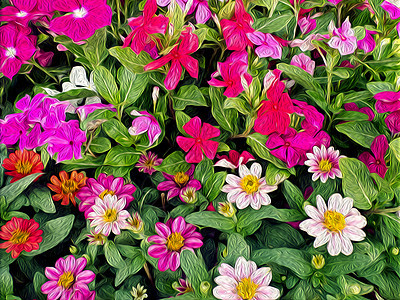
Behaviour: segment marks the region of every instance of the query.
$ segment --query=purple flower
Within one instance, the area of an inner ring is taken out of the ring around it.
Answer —
[[[368,121],[372,121],[374,119],[375,115],[372,109],[368,107],[365,107],[359,108],[356,103],[345,103],[344,105],[344,109],[347,111],[355,111],[363,113],[367,115],[368,115]]]
[[[365,53],[368,53],[374,50],[376,46],[376,44],[375,40],[372,35],[377,33],[378,32],[366,30],[364,38],[358,41],[357,42],[358,48],[364,50]]]
[[[195,16],[196,20],[197,23],[201,23],[203,24],[207,22],[211,17],[211,10],[209,9],[208,2],[207,0],[194,0],[192,5],[188,13],[189,14],[193,13],[196,8],[197,8]]]
[[[353,53],[357,48],[357,39],[355,35],[354,31],[351,26],[348,16],[340,28],[336,28],[331,22],[330,28],[331,26],[333,29],[333,37],[329,40],[328,44],[331,48],[338,49],[341,55],[347,55]]]
[[[386,137],[383,135],[378,135],[373,141],[371,145],[371,150],[374,155],[373,156],[368,152],[364,152],[359,156],[359,160],[363,162],[368,168],[371,173],[376,173],[382,178],[384,178],[387,170],[388,169],[385,162],[385,156],[389,146]]]
[[[298,21],[298,25],[303,35],[308,33],[316,28],[316,21],[315,19],[310,17],[311,16],[307,16],[305,17],[301,17]]]
[[[135,166],[139,169],[139,172],[143,172],[152,175],[155,171],[154,166],[158,166],[162,163],[163,159],[156,157],[158,156],[150,151],[147,153],[145,153],[141,155],[138,162]]]
[[[22,114],[11,114],[6,116],[4,120],[0,120],[0,142],[7,146],[11,146],[18,142],[22,136],[26,134],[29,128],[30,127],[26,124]]]
[[[392,20],[394,20],[400,18],[400,6],[397,0],[385,0],[381,5],[381,6],[389,15]],[[399,28],[399,25],[398,26]]]
[[[138,116],[138,118],[134,119],[131,126],[128,130],[129,134],[136,136],[146,132],[148,136],[149,140],[149,146],[151,146],[158,138],[161,134],[162,131],[158,122],[154,116],[145,111],[139,111],[133,110],[130,114],[134,116]]]
[[[255,53],[260,57],[270,57],[276,59],[280,59],[282,55],[282,48],[278,41],[270,34],[269,33],[265,33],[254,31],[255,32],[247,33],[247,35],[248,39],[254,44],[260,46],[255,49]]]
[[[315,67],[315,61],[314,61],[308,56],[303,53],[301,53],[298,55],[293,56],[292,60],[291,60],[290,64],[298,67],[304,70],[313,76]]]
[[[195,167],[194,165],[191,165],[188,171],[184,172],[179,172],[174,175],[171,175],[164,173],[163,174],[167,181],[162,182],[156,187],[160,191],[168,191],[167,200],[179,195],[180,199],[184,201],[182,197],[183,191],[187,188],[192,187],[198,190],[201,188],[201,184],[197,179],[193,179],[193,175]]]

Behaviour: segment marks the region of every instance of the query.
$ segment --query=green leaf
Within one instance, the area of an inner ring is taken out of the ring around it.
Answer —
[[[212,160],[211,160],[206,157],[196,166],[193,176],[193,177],[201,182],[202,185],[204,185],[207,181],[214,173],[213,163]]]
[[[367,121],[369,117],[368,115],[361,112],[355,111],[343,111],[336,115],[335,116],[335,120],[355,121]]]
[[[227,98],[226,101],[225,99],[224,108],[229,109],[235,109],[244,115],[250,115],[251,113],[252,108],[250,107],[248,102],[241,98]]]
[[[178,130],[184,135],[186,135],[186,133],[183,129],[183,125],[184,125],[191,120],[191,117],[187,115],[187,114],[182,111],[179,111],[179,110],[175,112],[175,117],[177,125]]]
[[[159,166],[155,166],[154,168],[158,171],[173,175],[177,173],[178,172],[185,172],[190,169],[190,164],[188,164],[185,160],[184,154],[180,151],[176,151],[171,154],[167,156]]]
[[[33,283],[36,294],[36,297],[40,298],[38,299],[41,300],[45,300],[46,298],[41,291],[41,287],[44,283],[48,281],[47,277],[41,273],[39,272],[37,272],[34,274]]]
[[[93,35],[87,39],[87,42],[84,47],[85,58],[91,63],[94,68],[100,65],[108,55],[108,50],[107,52],[106,44],[107,32],[105,27],[103,28],[97,29]]]
[[[210,87],[209,90],[212,107],[211,111],[213,116],[217,121],[220,126],[224,129],[234,134],[238,133],[237,132],[237,124],[238,114],[236,110],[232,109],[224,109],[224,98],[220,89],[212,87]]]
[[[324,94],[322,89],[320,85],[315,81],[314,77],[302,69],[296,66],[290,65],[283,63],[279,63],[277,66],[278,69],[282,71],[286,74],[292,79],[307,89],[313,90],[323,95]]]
[[[30,204],[31,204],[33,208],[39,209],[46,213],[55,213],[56,209],[50,191],[47,187],[40,187],[33,189],[29,195]]]
[[[389,146],[395,156],[400,163],[400,138],[397,138],[390,142]]]
[[[143,67],[149,63],[153,61],[147,52],[143,51],[137,56],[130,47],[121,48],[121,46],[117,46],[110,49],[109,50],[110,55],[114,57],[124,66],[133,73],[138,74],[144,73]]]
[[[250,257],[250,248],[249,246],[242,235],[237,233],[233,233],[229,235],[229,236],[227,244],[227,248],[226,250],[227,254],[225,258],[224,258],[222,262],[232,265],[234,265],[237,259],[242,256],[246,259],[248,260]]]
[[[130,147],[124,147],[119,145],[114,147],[108,152],[104,161],[104,165],[116,166],[120,167],[123,166],[131,166],[135,164],[138,160],[140,156],[139,152],[135,151],[135,149]]]
[[[183,110],[185,109],[187,105],[196,106],[207,106],[207,103],[203,95],[197,86],[191,85],[185,85],[180,88],[178,92],[173,98],[173,108],[176,110]]]
[[[123,146],[126,147],[130,147],[133,143],[134,142],[133,137],[129,134],[128,130],[124,124],[118,120],[116,119],[111,119],[106,122],[102,124],[102,126],[107,135]]]
[[[212,175],[211,175],[203,187],[204,196],[211,202],[212,201],[221,193],[221,190],[225,182],[225,177],[226,179],[227,173],[225,172],[218,172]]]
[[[6,145],[4,144],[0,144],[0,186],[1,188],[4,182],[4,172],[5,170],[2,165],[4,160],[4,159],[8,158],[7,149]]]
[[[95,153],[102,153],[106,152],[111,149],[111,144],[110,140],[104,137],[96,137],[91,141],[90,146],[91,151]]]
[[[3,196],[5,197],[7,205],[8,205],[24,191],[35,179],[42,175],[42,173],[36,173],[27,176],[0,189],[0,197]]]
[[[186,222],[199,226],[206,227],[210,227],[225,232],[232,232],[235,227],[235,224],[232,219],[223,216],[216,212],[212,211],[201,211],[203,212],[198,212],[190,214],[185,218]]]
[[[130,71],[125,67],[121,67],[118,72],[117,77],[120,84],[120,102],[126,107],[131,105],[135,103],[143,93],[146,88],[148,84],[149,78],[146,74],[135,74]]]
[[[80,99],[94,96],[98,96],[97,95],[95,91],[84,88],[80,88],[78,89],[74,89],[51,96],[53,98],[55,98],[61,101],[76,99]]]
[[[299,211],[304,211],[303,207],[305,200],[303,195],[300,189],[289,181],[285,179],[283,186],[283,193],[288,203],[291,208],[301,210]]]
[[[146,262],[145,258],[141,254],[131,259],[129,259],[129,258],[125,260],[125,266],[117,270],[115,278],[115,286],[117,286],[124,282],[126,278],[130,276],[135,274],[141,270]]]
[[[253,28],[258,31],[265,33],[272,33],[277,32],[284,28],[294,17],[294,15],[290,13],[286,13],[284,14],[276,16],[276,15],[266,18],[262,18],[256,19],[255,23],[253,24]]]
[[[116,116],[116,112],[108,110],[109,109],[98,109],[88,115],[86,119],[81,122],[80,123],[80,127],[82,130],[86,130],[91,128],[95,128],[97,127],[106,121],[111,119]]]
[[[5,299],[7,297],[6,296],[14,294],[13,293],[13,279],[9,271],[9,267],[7,266],[5,266],[0,268],[0,293],[1,299]]]
[[[125,262],[122,258],[120,253],[113,241],[107,241],[104,246],[104,254],[107,261],[110,265],[118,269],[124,268],[126,266]]]
[[[370,82],[366,85],[368,90],[371,94],[375,95],[381,92],[390,91],[395,91],[395,88],[393,84],[389,82]]]
[[[368,169],[365,164],[358,160],[354,158],[341,158],[339,161],[339,166],[343,176],[342,181],[342,185],[343,191],[345,196],[354,199],[354,207],[366,210],[372,208],[372,203],[375,199],[378,193],[374,185]]]
[[[183,271],[186,275],[188,280],[192,285],[195,291],[196,295],[200,296],[202,294],[200,290],[200,286],[203,281],[211,281],[207,271],[206,267],[202,258],[197,256],[192,252],[188,250],[182,250],[180,257],[181,267]]]
[[[67,161],[63,161],[62,164],[64,164],[63,169],[64,170],[68,172],[75,170],[92,168],[96,168],[102,165],[104,160],[105,155],[103,155],[96,157],[96,158],[90,155],[86,155],[82,157],[84,158],[78,159],[79,160],[74,159]]]
[[[108,102],[116,106],[120,101],[117,85],[113,76],[109,70],[102,66],[99,66],[94,69],[93,74],[93,80],[95,84],[97,90],[102,97]]]
[[[325,262],[326,262],[325,266],[320,271],[328,276],[332,277],[341,276],[339,275],[349,274],[362,269],[366,267],[372,260],[368,255],[356,252],[355,252],[348,256],[342,255],[339,257],[333,257],[329,256],[325,257]]]
[[[375,128],[372,122],[366,121],[355,121],[353,122],[349,122],[336,125],[336,129],[340,132],[346,135],[351,139],[362,146],[366,148],[370,148],[373,141],[378,135],[380,135],[379,131]]]

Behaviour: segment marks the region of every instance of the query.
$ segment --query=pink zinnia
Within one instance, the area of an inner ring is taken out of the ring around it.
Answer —
[[[162,163],[163,159],[159,158],[156,154],[150,151],[141,155],[138,162],[135,166],[139,169],[139,172],[143,172],[148,174],[151,175],[155,172],[154,166],[158,166]]]
[[[250,153],[246,151],[244,151],[240,154],[238,151],[234,150],[230,150],[227,157],[227,155],[216,155],[219,160],[218,162],[213,165],[226,168],[235,169],[239,167],[241,165],[245,165],[247,162],[255,160],[254,156]]]
[[[66,259],[60,258],[55,262],[55,267],[46,267],[45,274],[49,281],[43,284],[41,288],[42,293],[47,294],[49,300],[63,299],[76,300],[95,300],[95,292],[89,290],[88,285],[90,283],[95,279],[95,273],[90,270],[84,270],[88,261],[83,257],[77,259],[70,254]]]
[[[85,212],[86,219],[88,215],[92,210],[93,212],[92,207],[95,203],[96,198],[104,199],[105,195],[116,195],[118,199],[124,199],[126,202],[126,208],[134,199],[133,194],[136,190],[136,187],[132,184],[124,184],[124,179],[120,177],[115,177],[112,175],[107,176],[107,175],[102,173],[98,176],[97,180],[93,178],[89,178],[86,183],[86,186],[80,189],[76,196],[76,197],[80,199],[79,209],[81,212]]]
[[[387,139],[384,135],[378,135],[373,141],[371,145],[371,150],[374,155],[373,157],[369,152],[364,152],[359,156],[359,160],[363,162],[368,168],[371,173],[376,173],[382,178],[384,178],[387,170],[388,169],[386,165],[385,158],[386,153],[389,147]]]
[[[78,42],[87,39],[93,35],[96,30],[111,24],[112,10],[105,0],[55,0],[53,3],[53,9],[58,11],[68,13],[60,17],[53,19],[50,24],[50,29],[56,33],[70,37],[74,42]]]
[[[333,24],[331,27],[333,28],[333,35],[329,41],[328,44],[331,48],[338,49],[341,55],[347,55],[353,53],[357,48],[357,39],[354,31],[351,27],[351,24],[348,16],[340,28],[336,28]]]
[[[199,248],[203,245],[202,236],[199,232],[195,232],[196,228],[194,225],[186,223],[183,217],[180,216],[175,219],[169,219],[166,224],[159,222],[156,223],[155,228],[157,235],[150,236],[148,239],[149,242],[153,242],[156,244],[149,246],[148,253],[151,257],[158,258],[158,269],[161,271],[165,271],[169,269],[172,271],[176,271],[180,265],[180,251],[187,250],[194,252],[194,249]]]
[[[214,159],[216,154],[219,143],[215,141],[209,139],[217,137],[220,135],[220,130],[207,123],[203,123],[199,117],[194,117],[187,123],[183,126],[183,130],[192,138],[179,136],[176,139],[178,144],[184,151],[188,153],[185,158],[188,163],[199,163],[205,156],[210,159]]]

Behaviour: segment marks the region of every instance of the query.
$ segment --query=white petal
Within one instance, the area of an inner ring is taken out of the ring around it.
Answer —
[[[260,164],[258,163],[253,163],[251,166],[250,170],[251,174],[257,177],[257,178],[261,178],[262,174],[262,168]]]
[[[324,214],[326,212],[327,208],[327,206],[325,200],[321,197],[323,196],[317,195],[316,198],[316,202],[318,210],[321,214]]]
[[[342,247],[340,238],[339,233],[332,233],[330,241],[328,242],[327,249],[329,254],[333,256],[337,256],[341,251],[341,249]]]
[[[252,175],[251,174],[249,170],[246,165],[240,165],[239,168],[239,176],[242,178],[248,175]]]
[[[324,219],[324,218],[323,214],[320,213],[318,209],[311,205],[306,205],[305,208],[305,212],[306,212],[308,216],[317,221],[323,221]]]
[[[348,238],[353,241],[362,241],[366,236],[365,232],[362,230],[356,227],[352,226],[347,226],[343,229],[342,233],[344,237]]]
[[[340,208],[342,200],[342,196],[338,193],[336,193],[331,195],[328,201],[328,210],[338,211],[339,207]]]
[[[331,238],[331,233],[327,230],[325,229],[321,235],[317,236],[313,244],[315,249],[327,243]]]
[[[353,245],[350,239],[346,237],[343,235],[340,236],[341,240],[342,247],[342,253],[345,255],[350,255],[353,251]]]

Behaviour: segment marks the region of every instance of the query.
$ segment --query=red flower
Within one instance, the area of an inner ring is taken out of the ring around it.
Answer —
[[[41,161],[41,156],[33,151],[29,151],[25,150],[24,151],[16,150],[15,153],[10,154],[9,158],[4,159],[2,166],[7,170],[11,171],[4,174],[14,177],[10,182],[12,183],[20,179],[29,175],[42,172],[44,167]]]
[[[62,199],[61,205],[68,205],[70,200],[74,206],[76,205],[75,196],[81,188],[85,186],[86,184],[87,177],[85,177],[84,173],[78,173],[74,170],[71,174],[71,177],[69,177],[68,173],[62,170],[59,174],[60,180],[54,175],[50,178],[51,184],[47,184],[48,188],[55,192],[56,194],[52,196],[54,201],[58,201]]]
[[[11,253],[12,258],[17,258],[22,251],[30,252],[33,250],[39,249],[39,243],[43,242],[41,236],[43,232],[42,230],[38,230],[39,224],[34,219],[28,220],[26,219],[13,217],[11,220],[1,227],[0,234],[0,238],[7,241],[0,244],[0,248],[5,249],[7,253]]]

